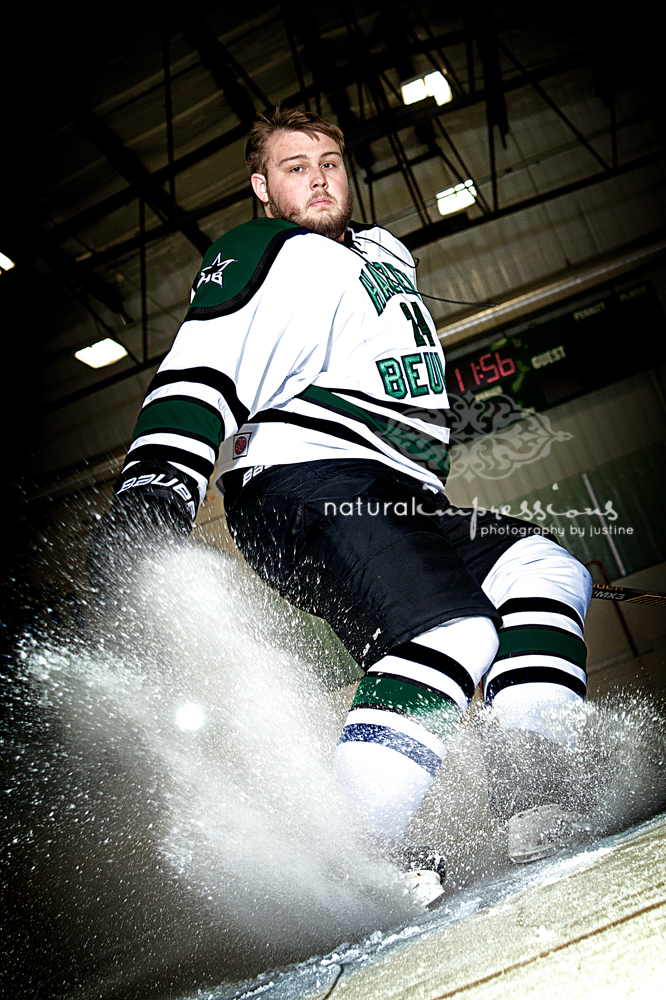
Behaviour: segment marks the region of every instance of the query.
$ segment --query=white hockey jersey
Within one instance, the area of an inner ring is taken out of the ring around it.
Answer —
[[[282,220],[261,218],[230,230],[209,249],[194,282],[191,306],[171,350],[149,386],[123,472],[143,461],[159,458],[196,479],[202,499],[216,463],[219,475],[237,468],[355,458],[376,460],[442,492],[448,469],[448,404],[444,374],[444,359],[432,319],[417,291],[414,263],[408,250],[385,229],[352,223],[344,245]]]

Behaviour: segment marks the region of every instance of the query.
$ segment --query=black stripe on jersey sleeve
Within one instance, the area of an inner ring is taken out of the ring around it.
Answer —
[[[411,461],[433,471],[437,469],[445,475],[448,471],[450,462],[447,444],[438,439],[420,433],[416,428],[374,411],[365,410],[354,403],[345,400],[331,391],[317,386],[310,386],[296,397],[297,398],[355,421],[366,427],[377,437],[388,444],[391,448]],[[435,474],[442,478],[438,470]]]
[[[280,410],[270,409],[258,413],[253,419],[253,423],[260,423],[267,422],[292,424],[316,431],[357,444],[385,455],[383,451],[365,438],[339,423],[306,416]]]
[[[205,385],[220,393],[224,398],[239,427],[247,421],[250,411],[239,399],[234,382],[229,376],[215,369],[203,366],[191,368],[166,370],[157,372],[150,384],[146,396],[150,395],[154,391],[165,386],[182,382],[186,382]]]
[[[153,444],[146,444],[134,449],[127,454],[125,466],[134,461],[149,462],[155,460],[162,462],[178,463],[197,472],[208,480],[214,471],[214,463],[200,456],[188,451],[167,445]]]

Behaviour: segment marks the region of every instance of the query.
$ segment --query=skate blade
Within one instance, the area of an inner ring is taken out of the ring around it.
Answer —
[[[444,900],[445,894],[439,877],[436,872],[428,869],[420,869],[404,873],[401,877],[406,890],[412,900],[430,911],[437,909]]]
[[[520,851],[515,851],[509,854],[510,860],[515,864],[524,864],[529,863],[553,856],[560,848],[554,844],[530,850]]]
[[[577,846],[589,835],[589,828],[579,822],[577,818],[554,803],[529,809],[515,815],[508,821],[508,856],[513,863],[524,864],[550,857],[562,850]]]

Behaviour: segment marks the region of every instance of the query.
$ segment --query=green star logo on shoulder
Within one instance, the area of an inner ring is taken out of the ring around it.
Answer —
[[[207,320],[231,313],[243,307],[249,301],[265,279],[282,246],[290,237],[309,233],[292,222],[268,218],[257,218],[232,229],[219,238],[207,252],[201,269],[197,275],[193,286],[194,296],[187,314],[189,320]],[[233,263],[237,264],[227,275],[226,270]]]

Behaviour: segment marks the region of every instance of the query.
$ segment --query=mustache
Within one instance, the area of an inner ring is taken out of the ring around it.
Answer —
[[[323,196],[330,200],[334,207],[338,205],[337,199],[327,191],[325,192],[316,194],[311,197],[307,202],[306,209],[313,203],[318,200]]]

